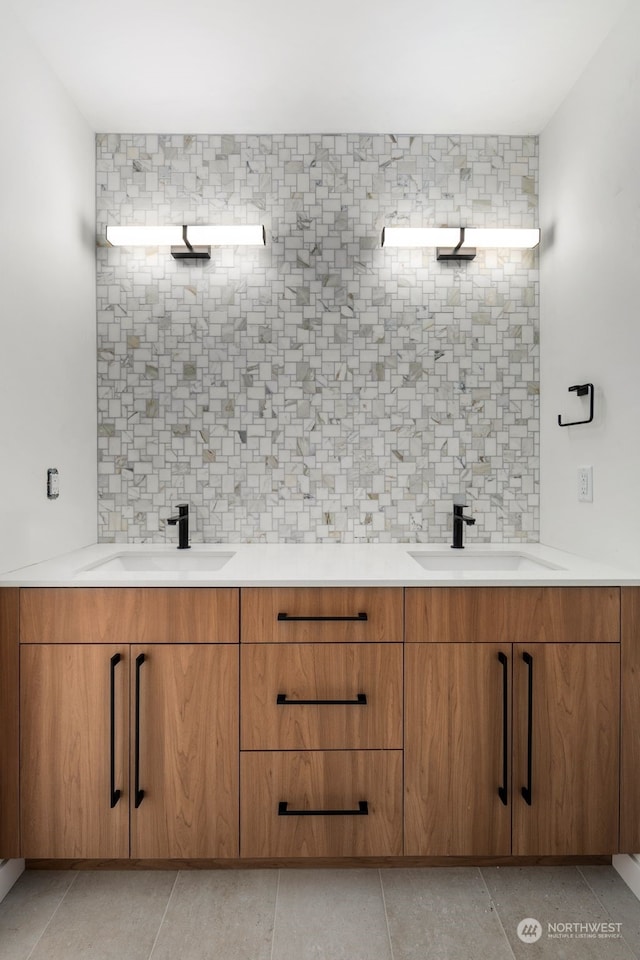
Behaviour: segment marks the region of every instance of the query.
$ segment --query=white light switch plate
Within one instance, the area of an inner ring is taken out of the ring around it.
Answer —
[[[585,502],[593,502],[593,466],[583,466],[578,468],[577,472],[578,490],[578,501]]]

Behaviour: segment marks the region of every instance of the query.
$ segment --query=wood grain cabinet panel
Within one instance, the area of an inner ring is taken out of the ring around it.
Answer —
[[[405,769],[405,854],[428,856],[503,856],[511,853],[511,802],[509,780],[511,740],[511,644],[414,644],[405,651],[406,700]],[[504,769],[505,749],[507,758],[507,777]],[[505,787],[501,800],[498,787]],[[507,717],[506,741],[504,726]]]
[[[125,645],[26,645],[21,648],[21,780],[22,856],[61,858],[123,858],[129,856],[128,721],[128,652]],[[121,795],[112,807],[110,714],[112,670],[114,681],[114,782]],[[119,655],[119,663],[112,665],[111,658]]]
[[[0,715],[3,719],[0,854],[33,858],[158,859],[431,856],[599,856],[640,848],[640,746],[640,587],[406,588],[379,588],[98,588],[11,588],[0,591]],[[365,693],[367,702],[300,704],[299,700],[356,700]],[[621,653],[622,657],[622,723],[620,727]],[[19,825],[17,771],[20,775]]]
[[[139,731],[133,731],[131,783],[135,784],[136,746],[135,739],[139,738],[139,788],[144,794],[138,806],[131,805],[131,856],[135,858],[221,858],[238,856],[238,650],[231,647],[204,645],[167,645],[131,647],[132,691],[131,716],[136,717],[136,698],[139,702]],[[141,655],[144,659],[138,665],[139,683],[136,683],[136,662]]]
[[[241,641],[250,643],[267,642],[348,642],[403,642],[403,588],[297,588],[243,588],[241,592],[242,602]]]
[[[407,642],[520,642],[527,643],[550,642],[601,642],[618,643],[620,638],[620,589],[616,587],[478,587],[474,588],[406,588],[405,595],[406,636]]]
[[[22,712],[21,767],[23,856],[36,858],[200,858],[234,857],[238,856],[238,648],[225,645],[150,645],[144,646],[32,644],[21,647],[21,702]],[[111,675],[114,679],[114,739],[111,735]],[[115,767],[113,785],[121,793],[112,806],[111,756]]]
[[[239,590],[223,588],[88,588],[23,588],[20,592],[21,643],[238,643]]]
[[[397,644],[245,644],[241,648],[241,679],[242,695],[241,748],[247,750],[323,749],[402,749],[403,738],[402,731],[402,646]],[[299,703],[307,700],[321,700],[319,704]],[[331,703],[336,700],[348,700],[348,703]]]
[[[620,814],[620,852],[630,854],[640,852],[640,587],[624,587],[622,591],[622,630],[621,645],[622,663],[621,680],[622,684],[621,695],[622,702],[621,719],[621,791]]]
[[[23,855],[34,858],[215,858],[238,856],[238,771],[239,591],[234,589],[76,588],[72,589],[21,589],[21,770]],[[111,757],[118,797],[111,798]]]
[[[407,589],[406,617],[408,646],[405,651],[405,854],[470,855],[509,853],[509,813],[495,795],[502,778],[497,771],[498,750],[513,741],[506,757],[509,773],[505,795],[511,809],[511,853],[515,856],[609,855],[618,851],[620,661],[618,588],[544,588]],[[513,709],[512,733],[500,734],[498,714],[500,699],[497,651],[509,660],[507,671],[507,713]],[[635,623],[637,597],[628,597],[623,624]],[[633,767],[630,748],[628,770]]]
[[[1,588],[0,593],[0,859],[20,857],[19,798],[19,588]]]
[[[620,647],[612,644],[542,644],[534,646],[514,644],[514,716],[513,855],[591,855],[616,853],[618,849],[619,769]],[[531,804],[527,803],[522,794],[522,787],[531,788]],[[531,782],[528,773],[529,750],[529,729],[531,733]]]
[[[396,856],[402,854],[402,751],[358,751],[246,752],[241,754],[241,857],[321,857]],[[354,813],[365,800],[368,814]],[[286,804],[287,813],[280,813],[282,803]],[[328,815],[329,810],[341,811],[335,815]]]

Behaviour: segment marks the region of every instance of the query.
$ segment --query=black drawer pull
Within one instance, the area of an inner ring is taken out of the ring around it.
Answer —
[[[291,616],[285,612],[279,612],[276,619],[281,622],[285,621],[288,622],[364,622],[368,621],[368,616],[366,612],[361,612],[354,616]]]
[[[502,786],[498,787],[498,794],[502,803],[506,806],[508,802],[508,661],[507,656],[502,652],[498,652],[498,659],[503,668],[503,680],[502,701],[503,713],[502,736],[502,747],[503,751],[502,766]]]
[[[145,794],[144,790],[140,788],[140,689],[141,685],[140,680],[140,672],[141,666],[146,660],[145,654],[142,653],[137,656],[135,663],[135,729],[134,752],[134,804],[136,809],[140,806]]]
[[[110,660],[110,808],[113,809],[118,802],[121,796],[121,790],[116,788],[115,783],[115,668],[122,658],[120,653],[115,653]]]
[[[523,660],[528,667],[528,701],[527,724],[527,786],[521,788],[521,793],[526,803],[530,806],[532,805],[532,766],[533,744],[533,658],[527,651],[522,654]]]
[[[278,693],[276,701],[278,705],[367,705],[367,699],[366,694],[362,693],[358,694],[356,699],[312,699],[292,700],[288,699],[286,694]]]
[[[369,815],[368,802],[360,800],[358,805],[358,809],[343,809],[337,810],[333,809],[315,810],[291,810],[287,809],[289,803],[285,801],[280,801],[278,807],[278,816],[334,816]]]

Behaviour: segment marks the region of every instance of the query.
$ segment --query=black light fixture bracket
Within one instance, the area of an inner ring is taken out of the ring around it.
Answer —
[[[184,246],[171,246],[171,254],[174,259],[181,260],[210,260],[211,256],[211,246],[193,246],[190,242],[187,234],[188,228],[186,224],[182,226]]]
[[[437,247],[437,261],[470,261],[476,258],[476,247],[469,247],[462,249],[465,237],[465,227],[460,227],[460,236],[458,244],[452,248]]]
[[[558,414],[558,425],[562,427],[585,424],[592,422],[594,417],[594,387],[593,383],[588,383],[584,384],[569,386],[568,392],[575,392],[580,397],[588,395],[590,403],[589,416],[587,419],[562,423],[562,416]]]

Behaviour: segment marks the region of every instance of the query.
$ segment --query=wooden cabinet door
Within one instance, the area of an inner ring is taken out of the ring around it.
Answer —
[[[21,649],[20,695],[21,699],[21,758],[22,856],[34,858],[123,858],[129,856],[128,768],[128,648],[114,645],[24,645]],[[112,788],[121,791],[118,797],[112,796]],[[111,717],[113,709],[113,738]]]
[[[509,855],[511,846],[511,799],[504,761],[509,759],[511,703],[511,645],[488,643],[415,643],[405,648],[405,855],[444,856]]]
[[[558,644],[514,645],[514,714],[513,855],[607,855],[618,851],[620,665],[619,645],[604,644]],[[523,797],[522,788],[530,789],[530,803]]]
[[[132,745],[131,857],[136,858],[218,858],[238,856],[238,646],[177,644],[131,647],[131,713]]]

